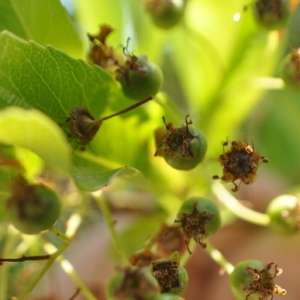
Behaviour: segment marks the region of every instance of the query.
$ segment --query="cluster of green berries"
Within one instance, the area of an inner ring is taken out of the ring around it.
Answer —
[[[83,150],[96,135],[103,121],[132,109],[152,99],[162,89],[163,77],[162,70],[143,55],[136,56],[127,52],[127,48],[122,49],[126,57],[123,63],[115,53],[114,49],[106,44],[107,36],[113,31],[111,27],[103,25],[96,36],[88,35],[92,46],[88,55],[90,61],[109,71],[113,70],[116,79],[120,84],[124,95],[139,102],[108,117],[98,118],[92,115],[86,107],[74,108],[64,124],[67,128],[69,137],[76,140]],[[130,266],[119,268],[117,273],[111,280],[107,290],[108,298],[114,300],[181,300],[188,284],[188,276],[185,268],[181,266],[178,251],[167,258],[154,259],[151,253],[146,252]],[[9,220],[14,227],[26,234],[35,234],[51,228],[59,217],[61,207],[59,198],[53,190],[41,184],[30,184],[22,176],[18,176],[11,186],[11,194],[6,203],[9,214]],[[164,117],[165,130],[162,138],[157,144],[156,156],[162,156],[171,167],[180,170],[191,170],[204,160],[207,149],[207,142],[203,133],[192,125],[192,122],[187,114],[184,125],[174,126],[172,122],[167,123]],[[267,299],[274,294],[285,295],[286,291],[274,283],[274,278],[283,272],[274,262],[265,265],[259,261],[249,260],[237,264],[230,276],[232,292],[236,299],[246,300]],[[191,254],[190,243],[191,239],[205,248],[207,238],[217,232],[221,225],[219,208],[214,202],[200,197],[193,197],[184,202],[175,221],[179,226],[172,229],[181,231],[187,249]],[[223,152],[218,158],[223,168],[223,175],[212,178],[234,183],[234,192],[239,189],[236,180],[249,184],[256,180],[256,172],[261,162],[269,162],[246,143],[240,140],[223,142]],[[270,217],[270,227],[280,233],[290,235],[298,231],[300,227],[300,206],[298,196],[284,195],[272,201],[267,210]],[[154,22],[160,28],[170,28],[180,23],[184,15],[186,4],[186,0],[146,0],[144,6]],[[270,30],[283,28],[286,24],[289,14],[287,0],[258,0],[251,4],[255,18],[260,25]],[[298,49],[292,51],[284,61],[282,67],[282,75],[286,85],[295,89],[300,87],[300,53]],[[224,149],[229,144],[230,150]]]
[[[179,300],[186,290],[188,283],[188,274],[184,267],[180,265],[180,255],[178,251],[173,252],[169,258],[157,258],[148,249],[133,256],[131,260],[132,266],[119,269],[115,276],[112,278],[108,287],[108,299],[115,300],[143,299],[164,300]],[[184,241],[190,254],[189,243],[191,239],[205,248],[204,240],[214,234],[219,228],[221,223],[219,210],[215,203],[204,198],[198,197],[194,197],[185,201],[182,205],[178,213],[175,223],[180,223],[180,227],[169,227],[168,231],[163,230],[165,236],[174,231],[177,233],[169,240],[164,239],[163,244],[170,243],[174,250],[180,250],[182,243],[177,240]],[[178,234],[175,230],[181,230],[181,238],[178,238]],[[159,236],[156,241],[161,242]],[[166,250],[166,245],[163,246]]]

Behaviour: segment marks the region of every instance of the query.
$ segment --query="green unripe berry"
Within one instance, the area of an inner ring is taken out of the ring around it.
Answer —
[[[280,67],[281,77],[284,82],[286,87],[296,91],[300,91],[300,48],[296,49],[293,49],[283,60],[280,65]]]
[[[153,275],[157,280],[159,284],[161,289],[161,293],[169,293],[179,295],[183,295],[188,285],[188,276],[187,272],[184,267],[180,266],[179,261],[179,255],[177,251],[169,258],[164,258],[155,260],[151,264],[151,271]]]
[[[12,188],[12,196],[7,201],[8,217],[13,226],[23,233],[28,234],[35,234],[51,228],[57,220],[60,214],[60,201],[56,193],[51,189],[41,184],[30,185],[22,179],[18,179]]]
[[[163,142],[159,145],[155,156],[156,156],[160,147],[162,155],[167,163],[172,167],[179,170],[190,170],[194,168],[204,159],[207,149],[207,142],[205,137],[203,133],[199,130],[192,126],[191,127],[192,122],[187,120],[188,116],[187,114],[185,124],[181,126],[176,127],[171,123],[166,123],[164,117],[163,119],[165,123],[167,132],[164,137]]]
[[[236,265],[233,271],[230,275],[230,284],[231,290],[236,300],[266,300],[270,298],[273,294],[284,295],[286,294],[286,290],[283,289],[279,286],[274,284],[274,278],[282,273],[282,269],[273,263],[265,265],[261,262],[257,260],[247,260],[241,262]],[[274,265],[274,271],[270,270]]]
[[[284,0],[258,0],[252,4],[253,13],[256,20],[259,25],[269,30],[275,30],[283,28],[286,26],[289,16],[288,1]]]
[[[150,96],[154,96],[158,93],[162,86],[163,80],[163,75],[161,70],[158,66],[153,63],[149,62],[145,55],[141,55],[137,57],[133,55],[126,58],[125,65],[116,70],[116,78],[121,84],[122,89],[125,95],[130,98],[137,100],[140,100]]]
[[[137,300],[141,299],[146,300],[156,300],[160,293],[159,291],[160,289],[157,281],[155,278],[147,268],[140,268],[133,266],[120,269],[118,271],[111,279],[109,283],[107,288],[108,300]]]
[[[185,201],[182,205],[177,216],[177,220],[174,222],[180,222],[185,235],[187,244],[189,243],[190,239],[194,239],[198,243],[204,247],[206,247],[206,244],[203,240],[217,232],[221,225],[221,221],[219,209],[215,203],[207,199],[200,197],[194,197]]]
[[[172,27],[178,24],[182,18],[184,14],[186,4],[186,0],[147,0],[145,5],[147,11],[150,15],[155,25],[161,28],[167,29]]]
[[[271,201],[267,209],[267,212],[270,218],[270,227],[276,232],[280,234],[289,236],[295,234],[299,232],[300,226],[300,203],[299,198],[295,195],[281,195]]]

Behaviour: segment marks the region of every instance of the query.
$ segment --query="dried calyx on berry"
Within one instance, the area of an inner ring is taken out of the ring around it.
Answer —
[[[119,67],[116,71],[116,80],[120,82],[123,92],[126,96],[135,100],[141,99],[150,96],[154,96],[158,93],[162,86],[163,82],[163,75],[161,70],[158,66],[153,63],[149,62],[146,55],[136,56],[128,53],[127,49],[128,45],[122,49],[126,57],[125,63]]]
[[[174,252],[169,259],[164,258],[156,260],[152,262],[150,267],[153,275],[157,280],[160,286],[161,293],[169,293],[179,295],[183,295],[188,285],[188,277],[187,272],[179,263],[179,256],[178,252]]]
[[[252,4],[251,4],[255,19],[259,25],[269,30],[275,30],[283,28],[286,26],[289,16],[288,1],[284,0],[257,0]]]
[[[192,239],[199,244],[204,248],[206,247],[206,242],[205,244],[204,239],[212,235],[220,228],[221,222],[219,209],[216,204],[209,200],[201,197],[194,197],[185,201],[182,205],[178,213],[177,218],[174,222],[180,223],[186,239],[185,241],[187,246],[188,251],[191,253],[189,246],[190,240]]]
[[[220,179],[224,182],[232,182],[234,185],[233,192],[239,191],[239,186],[234,182],[240,179],[242,183],[248,184],[253,183],[257,177],[257,170],[261,162],[267,163],[268,159],[256,152],[251,145],[247,144],[240,140],[231,142],[227,140],[228,141],[222,142],[223,148],[223,153],[219,157],[219,161],[223,168],[223,174],[220,178],[217,174],[211,178],[216,179]],[[229,145],[231,144],[230,150],[225,151],[225,147]]]
[[[203,160],[207,150],[207,142],[205,137],[202,132],[191,125],[193,121],[188,120],[189,116],[188,114],[185,119],[185,124],[176,128],[172,123],[166,123],[164,116],[163,120],[166,126],[167,131],[164,136],[162,143],[158,146],[155,155],[156,157],[161,150],[162,155],[168,164],[174,168],[180,170],[189,170],[194,168]]]
[[[94,116],[89,112],[87,108],[84,107],[74,108],[71,113],[69,117],[67,117],[62,125],[63,127],[67,127],[67,135],[71,140],[74,139],[79,146],[80,144],[81,150],[84,150],[86,146],[90,143],[100,128],[103,121],[107,120],[114,117],[125,113],[132,110],[141,105],[147,102],[152,99],[152,97],[148,97],[124,109],[106,117],[98,118]]]
[[[99,65],[102,68],[106,70],[110,70],[114,68],[119,65],[117,56],[114,51],[113,47],[107,45],[106,40],[109,35],[114,29],[108,25],[105,24],[100,26],[99,34],[93,35],[87,34],[90,41],[91,45],[90,49],[87,55],[89,61],[93,64]]]
[[[66,124],[68,128],[69,132],[68,133],[68,137],[75,140],[80,145],[82,150],[87,146],[94,137],[98,131],[103,121],[99,118],[97,118],[90,113],[87,108],[83,107],[78,108],[74,108],[68,118],[66,118],[64,125]]]
[[[282,274],[283,271],[276,264],[272,262],[266,265],[259,261],[255,260],[246,260],[248,261],[243,261],[237,264],[234,269],[230,276],[230,282],[231,290],[236,300],[258,300],[258,299],[262,300],[273,299],[273,294],[282,295],[286,295],[287,291],[274,283],[274,279]],[[272,273],[272,268],[275,270]]]
[[[107,289],[108,299],[113,300],[130,300],[134,299],[139,300],[150,300],[157,299],[158,295],[160,294],[159,290],[160,290],[157,280],[155,278],[147,268],[140,268],[133,266],[128,267],[119,268],[116,273],[112,278],[109,283]]]
[[[186,0],[145,0],[145,6],[146,10],[150,15],[155,25],[161,28],[167,29],[172,27],[178,24],[182,18],[185,12]]]
[[[23,233],[28,234],[35,234],[51,228],[57,220],[60,214],[60,200],[56,193],[51,189],[41,184],[30,184],[21,176],[17,176],[17,177],[11,186],[11,196],[7,199],[6,203],[8,214],[8,218],[14,227]]]

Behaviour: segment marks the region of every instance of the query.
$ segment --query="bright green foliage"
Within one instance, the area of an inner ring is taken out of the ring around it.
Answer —
[[[50,118],[37,110],[27,110],[17,107],[10,107],[0,112],[0,139],[1,143],[9,144],[27,148],[39,155],[51,168],[65,174],[70,174],[71,166],[71,149],[63,133],[57,124]]]
[[[113,179],[120,174],[125,174],[128,176],[134,176],[138,171],[134,169],[129,167],[125,167],[119,168],[112,170],[107,170],[107,168],[101,164],[101,160],[97,162],[97,159],[82,155],[76,154],[73,159],[73,168],[72,173],[77,185],[81,190],[90,191],[95,191],[100,189],[110,184]]]
[[[78,34],[64,7],[61,4],[59,0],[45,0],[41,1],[37,0],[2,0],[0,3],[0,31],[5,29],[26,40],[32,40],[41,45],[50,45],[76,58],[82,58],[84,54],[83,49],[83,43]]]
[[[33,42],[26,42],[20,39],[8,32],[0,33],[0,62],[2,73],[0,87],[0,107],[5,107],[9,105],[17,105],[26,108],[33,107],[43,111],[56,121],[62,123],[68,115],[73,107],[88,107],[91,112],[96,116],[101,114],[107,105],[109,99],[113,98],[118,99],[118,88],[112,77],[98,67],[91,67],[81,60],[77,60],[70,57],[64,53],[50,46],[43,47]]]

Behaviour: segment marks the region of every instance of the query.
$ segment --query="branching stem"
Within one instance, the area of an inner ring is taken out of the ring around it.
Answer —
[[[204,249],[215,262],[229,275],[231,274],[234,269],[234,266],[224,257],[220,251],[213,247],[211,243],[209,241],[205,242],[207,243],[206,248]]]
[[[222,184],[218,183],[214,183],[212,186],[212,190],[220,202],[236,216],[241,219],[254,224],[262,226],[268,226],[270,222],[270,219],[268,215],[263,213],[257,212],[242,205],[240,201],[237,200],[234,196],[230,194]]]
[[[105,201],[102,197],[97,195],[95,198],[98,205],[102,213],[108,227],[110,234],[111,237],[113,241],[114,246],[120,258],[121,262],[124,266],[130,265],[130,263],[126,254],[120,241],[117,233],[115,229],[115,221],[112,217],[110,210]]]

